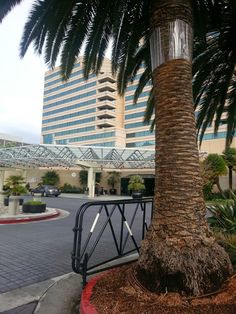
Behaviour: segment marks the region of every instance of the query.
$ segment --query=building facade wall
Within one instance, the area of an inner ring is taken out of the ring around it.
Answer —
[[[42,137],[41,142],[45,144],[68,144],[115,147],[116,146],[125,146],[125,135],[123,131],[123,122],[122,118],[124,105],[123,98],[117,95],[116,82],[110,71],[110,62],[106,58],[98,75],[90,74],[87,82],[83,77],[82,60],[78,59],[75,65],[70,78],[67,82],[63,82],[59,67],[52,71],[48,71],[45,76],[43,116],[42,121]]]
[[[150,132],[150,126],[143,124],[144,113],[151,88],[151,83],[146,86],[135,105],[133,103],[134,94],[140,78],[143,72],[143,67],[139,70],[133,82],[128,85],[126,92],[124,96],[118,96],[116,85],[116,80],[111,73],[111,69],[110,60],[105,59],[99,75],[91,74],[87,81],[83,78],[82,59],[79,58],[75,65],[70,78],[67,82],[62,81],[59,67],[52,71],[48,71],[45,76],[44,97],[44,101],[42,125],[42,137],[41,142],[47,144],[68,144],[112,147],[149,148],[155,148],[155,137],[154,132]],[[218,134],[214,136],[214,131],[213,127],[207,128],[205,132],[200,150],[207,153],[221,153],[224,149],[225,144],[226,126],[223,118]],[[236,145],[234,140],[232,147]]]

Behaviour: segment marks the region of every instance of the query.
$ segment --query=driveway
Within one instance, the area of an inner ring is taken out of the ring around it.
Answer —
[[[70,215],[61,219],[23,224],[7,225],[0,225],[0,294],[21,287],[26,286],[68,273],[72,271],[71,262],[71,255],[74,234],[72,230],[74,226],[76,213],[79,208],[83,203],[88,202],[88,199],[61,197],[55,198],[53,197],[41,198],[46,202],[48,207],[63,209],[69,212]],[[103,234],[101,245],[95,251],[90,261],[90,265],[96,264],[116,253],[114,242],[110,232],[107,228]],[[88,234],[90,230],[97,213],[96,208],[91,208],[84,220],[84,225],[83,234]],[[119,214],[115,213],[113,219],[115,233],[120,233],[120,228],[121,218]],[[142,223],[141,216],[136,219],[132,229],[133,233],[140,234],[140,224]],[[107,216],[101,215],[98,225],[102,225]],[[131,217],[131,212],[128,207],[128,224]],[[127,244],[128,248],[132,245],[132,241],[128,239]],[[97,235],[99,231],[95,230],[93,236]]]
[[[57,198],[44,198],[47,204],[47,206],[66,210],[71,214],[63,219],[24,224],[6,225],[0,225],[0,293],[4,292],[44,280],[71,272],[71,259],[70,255],[72,248],[73,238],[73,234],[72,230],[74,226],[75,216],[77,210],[86,200],[79,199]]]

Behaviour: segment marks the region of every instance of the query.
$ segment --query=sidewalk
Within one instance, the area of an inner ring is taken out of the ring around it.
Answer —
[[[77,198],[86,200],[91,201],[104,201],[113,200],[128,199],[132,199],[132,197],[130,196],[111,195],[102,195],[96,196],[96,194],[94,198],[89,198],[89,196],[85,194],[69,193],[61,193],[59,197],[68,198]]]

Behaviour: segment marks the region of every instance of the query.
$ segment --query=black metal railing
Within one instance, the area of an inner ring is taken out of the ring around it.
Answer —
[[[101,201],[87,202],[80,207],[76,215],[75,226],[73,229],[74,233],[74,239],[72,255],[72,265],[73,271],[82,275],[83,279],[83,284],[85,285],[87,276],[109,268],[112,266],[102,267],[105,264],[117,260],[134,252],[139,252],[140,242],[144,237],[151,220],[153,212],[153,198],[143,198],[141,199],[135,199],[108,201]]]

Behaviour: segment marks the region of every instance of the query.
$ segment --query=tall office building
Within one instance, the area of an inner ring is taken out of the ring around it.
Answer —
[[[128,86],[124,97],[118,96],[116,85],[116,81],[111,72],[110,60],[105,59],[99,75],[91,74],[87,81],[83,78],[82,59],[78,58],[69,80],[65,82],[61,79],[59,67],[45,73],[43,117],[42,126],[42,138],[41,142],[45,144],[68,144],[98,146],[109,147],[133,147],[154,148],[155,143],[154,134],[150,132],[150,127],[143,124],[143,118],[147,100],[152,85],[147,85],[140,96],[136,105],[133,105],[133,99],[135,90],[137,86],[139,77],[142,73],[142,68],[137,74],[136,78],[133,83]],[[206,131],[202,143],[201,150],[210,153],[222,153],[225,143],[226,126],[223,119],[222,124],[219,129],[218,135],[214,135],[213,127],[209,127]],[[236,146],[234,141],[232,146]]]
[[[79,58],[75,65],[69,80],[65,82],[61,80],[60,68],[47,72],[45,77],[44,94],[43,119],[42,124],[42,142],[45,144],[72,144],[111,147],[125,147],[124,112],[124,99],[117,94],[116,87],[116,82],[111,74],[110,67],[110,61],[105,59],[99,75],[91,74],[87,81],[83,78],[82,62]]]

